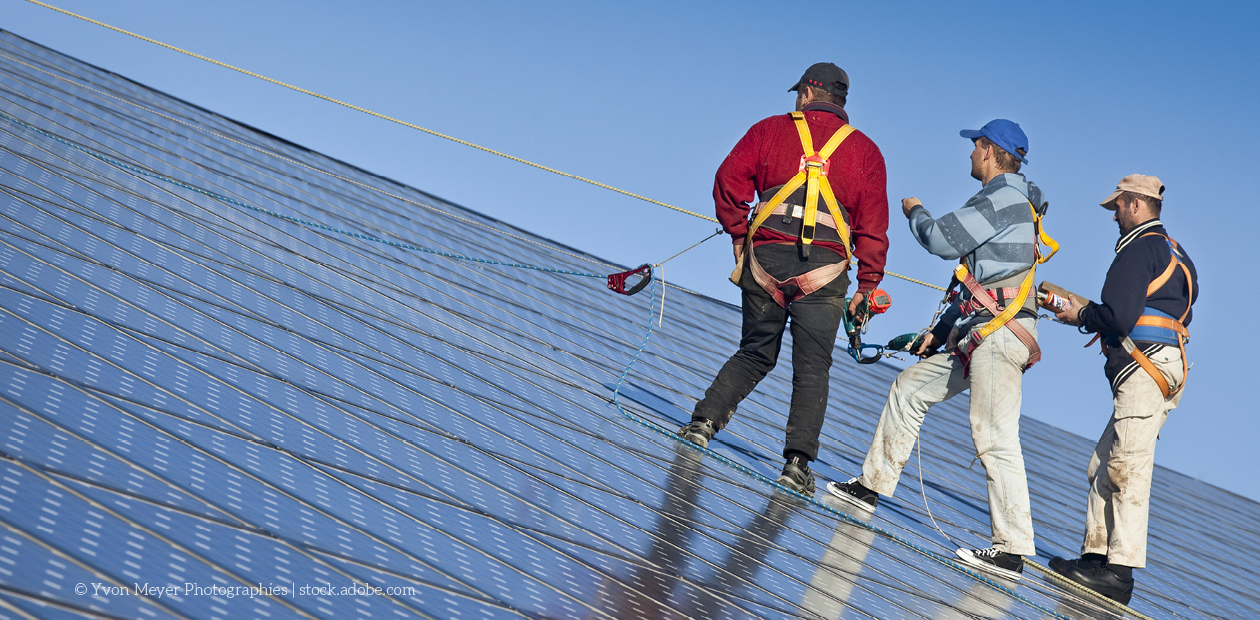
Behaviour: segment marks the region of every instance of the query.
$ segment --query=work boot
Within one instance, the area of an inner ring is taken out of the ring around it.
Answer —
[[[1119,603],[1127,605],[1131,599],[1135,582],[1131,575],[1132,569],[1128,567],[1102,564],[1084,558],[1071,560],[1055,557],[1048,563],[1051,568],[1068,579]],[[1130,573],[1126,575],[1117,574],[1123,572]]]
[[[1086,570],[1094,568],[1099,568],[1106,565],[1106,556],[1099,554],[1084,554],[1082,557],[1070,560],[1059,557],[1053,557],[1048,564],[1051,569],[1061,574],[1069,567],[1079,567]]]
[[[788,489],[812,498],[815,492],[815,479],[808,465],[810,460],[794,452],[786,461],[781,476],[775,481]]]
[[[718,430],[711,420],[704,418],[694,418],[689,424],[685,425],[678,430],[676,434],[681,438],[691,442],[702,448],[707,448],[709,440],[711,440]]]
[[[868,489],[859,482],[857,476],[844,483],[839,483],[832,481],[827,484],[826,489],[834,496],[857,508],[866,512],[873,512],[878,503],[878,494]]]
[[[994,548],[980,550],[976,549],[957,549],[956,554],[967,567],[978,569],[1011,581],[1021,581],[1024,564],[1022,556],[1003,552]]]

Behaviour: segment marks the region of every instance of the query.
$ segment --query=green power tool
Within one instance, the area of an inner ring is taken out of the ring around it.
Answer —
[[[889,350],[908,352],[912,352],[918,349],[922,343],[923,335],[917,332],[900,335],[889,341],[885,348]]]
[[[851,298],[845,299],[845,310],[842,314],[842,321],[845,332],[849,339],[848,353],[860,364],[871,364],[877,362],[882,356],[884,348],[878,345],[863,344],[861,339],[863,328],[873,315],[880,314],[888,310],[891,305],[891,296],[885,291],[881,289],[873,289],[859,305],[855,313],[850,314],[847,310]],[[863,353],[867,350],[874,350],[874,355],[868,356]]]

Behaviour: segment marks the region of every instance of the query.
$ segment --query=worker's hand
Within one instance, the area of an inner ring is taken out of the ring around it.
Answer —
[[[741,260],[744,250],[744,244],[733,244],[733,250],[734,258],[737,264]]]
[[[902,203],[903,213],[908,219],[912,209],[917,206],[922,206],[922,202],[916,197],[912,197],[910,198],[903,198]]]
[[[922,358],[931,355],[940,345],[935,336],[935,335],[930,332],[923,337],[920,345],[916,350],[912,351],[913,354]]]
[[[847,310],[850,316],[854,318],[854,324],[860,324],[861,317],[857,317],[857,312],[861,303],[866,299],[866,293],[859,292],[854,294],[848,305]]]
[[[1056,313],[1056,317],[1058,320],[1071,325],[1080,325],[1079,313],[1080,311],[1080,306],[1069,299],[1068,302],[1068,306],[1065,310]]]

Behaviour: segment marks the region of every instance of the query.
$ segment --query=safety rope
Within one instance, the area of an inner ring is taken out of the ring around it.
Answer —
[[[580,176],[568,173],[426,128],[290,84],[241,68],[135,33],[60,8],[37,0],[26,0],[32,3],[58,12],[201,60],[311,96],[416,130],[549,172],[590,184],[628,196],[716,223],[716,219],[663,202]]]
[[[718,219],[692,211],[574,174],[568,173],[423,127],[281,81],[238,67],[90,18],[37,0],[26,0],[31,3],[159,46],[180,53],[259,79],[394,123],[552,173],[586,183],[718,224]],[[885,270],[884,274],[913,283],[944,291],[944,288],[927,282]]]
[[[323,230],[363,240],[455,259],[493,265],[533,270],[550,273],[604,279],[606,275],[547,267],[521,263],[511,263],[445,252],[409,243],[396,241],[340,229],[323,224],[287,215],[253,205],[168,177],[141,169],[97,152],[20,120],[0,111],[0,118],[70,147],[117,168],[145,177],[159,180],[206,196],[216,200],[304,226]]]

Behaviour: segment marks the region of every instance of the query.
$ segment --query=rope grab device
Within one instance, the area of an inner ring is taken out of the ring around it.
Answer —
[[[649,264],[644,264],[636,268],[621,272],[614,273],[607,276],[607,287],[611,290],[617,293],[628,296],[633,295],[644,289],[653,278],[653,266]],[[639,280],[627,290],[626,287],[627,280],[636,275],[639,275]]]

